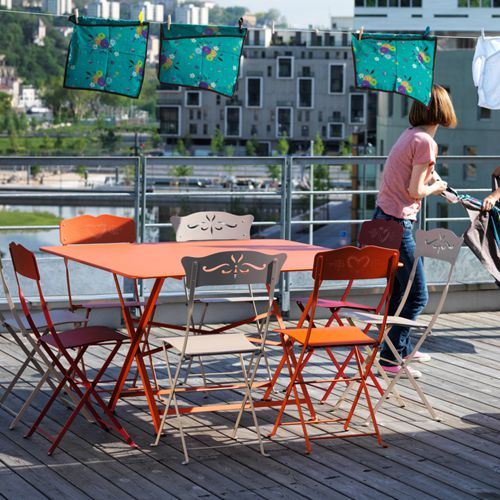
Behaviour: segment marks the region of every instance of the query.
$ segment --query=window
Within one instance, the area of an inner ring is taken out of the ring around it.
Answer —
[[[180,106],[161,106],[160,109],[160,133],[165,135],[176,136],[180,135]]]
[[[191,123],[189,126],[189,134],[192,135],[197,135],[198,131],[198,128],[196,123]]]
[[[250,108],[261,108],[263,104],[262,100],[263,98],[263,94],[262,90],[263,84],[263,77],[246,77],[246,106]]]
[[[378,0],[378,6],[381,7],[386,7],[387,5],[387,0]]]
[[[345,90],[345,64],[329,64],[329,94],[344,94]]]
[[[349,120],[350,124],[364,124],[366,112],[365,113],[366,103],[366,94],[356,93],[351,93],[349,101]]]
[[[278,138],[284,136],[289,138],[293,136],[293,127],[292,121],[293,111],[291,107],[278,107],[276,114],[276,135]]]
[[[437,217],[441,219],[447,219],[448,217],[448,211],[449,205],[447,202],[441,203],[440,201],[437,206]],[[448,228],[448,221],[439,221],[439,227],[444,228]]]
[[[398,7],[398,0],[389,0],[389,6],[392,7]]]
[[[159,88],[160,91],[169,92],[180,92],[181,88],[181,87],[177,85],[160,83]]]
[[[267,69],[267,75],[268,77],[272,77],[272,66],[268,66]]]
[[[187,91],[185,94],[185,103],[186,107],[200,107],[201,105],[201,92],[193,91]]]
[[[241,107],[227,106],[225,109],[225,135],[229,137],[236,137],[241,136],[242,121],[241,118]]]
[[[391,117],[393,116],[394,108],[394,95],[391,91],[388,95],[388,116]]]
[[[400,0],[400,6],[403,7],[410,7],[410,0]]]
[[[318,121],[321,122],[323,121],[323,113],[324,112],[320,111],[318,113]]]
[[[364,0],[355,0],[355,6],[358,7],[364,7]]]
[[[329,123],[328,126],[328,138],[331,139],[343,139],[344,137],[344,123]]]
[[[298,98],[297,107],[300,108],[312,108],[314,105],[314,78],[298,78],[297,83],[297,94]]]
[[[464,181],[473,181],[477,179],[477,167],[474,163],[470,162],[463,165],[463,175]],[[477,148],[474,146],[464,146],[464,154],[473,156],[477,154]]]
[[[491,110],[487,108],[479,107],[478,108],[478,119],[481,120],[490,120],[491,118]]]
[[[449,174],[449,168],[448,163],[443,162],[438,165],[439,167],[438,172],[441,177],[447,177]],[[449,151],[449,146],[440,144],[438,146],[438,155],[441,156],[447,156]]]
[[[406,117],[408,114],[408,112],[409,98],[402,96],[401,109],[401,117]]]
[[[301,130],[301,136],[304,137],[309,137],[309,126],[307,125],[302,125]]]
[[[366,7],[376,7],[376,0],[366,0]]]
[[[208,133],[208,126],[205,122],[205,124],[203,124],[203,135],[207,135]]]
[[[221,97],[222,96],[218,95],[216,97],[216,104],[219,105],[221,104]]]
[[[293,57],[287,56],[281,56],[277,58],[277,78],[293,78],[293,64],[294,60]]]

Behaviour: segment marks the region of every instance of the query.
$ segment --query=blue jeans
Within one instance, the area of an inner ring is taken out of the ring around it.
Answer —
[[[394,315],[403,297],[414,262],[415,241],[413,235],[413,220],[401,219],[386,214],[377,206],[372,219],[395,220],[404,227],[399,259],[403,266],[398,269],[389,306],[389,315]],[[415,321],[428,302],[428,294],[422,260],[419,260],[414,281],[406,302],[399,316]],[[399,354],[404,357],[410,354],[413,349],[410,337],[410,327],[393,326],[390,330],[389,337]],[[380,357],[394,362],[395,356],[385,343],[381,346]],[[393,364],[381,360],[380,364],[384,366],[393,366]]]

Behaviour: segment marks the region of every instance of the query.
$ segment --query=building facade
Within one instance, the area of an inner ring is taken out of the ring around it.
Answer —
[[[390,32],[421,32],[428,24],[435,35],[450,35],[457,38],[439,38],[436,57],[434,81],[442,85],[449,91],[457,114],[458,124],[455,130],[439,128],[435,138],[439,147],[439,158],[437,170],[449,185],[465,193],[471,189],[488,187],[491,183],[491,173],[499,162],[474,162],[473,158],[460,162],[446,160],[446,155],[499,155],[498,137],[500,137],[500,111],[482,108],[477,105],[477,91],[472,80],[472,62],[476,40],[483,28],[488,35],[500,34],[500,0],[355,0],[353,27],[357,30],[363,25],[365,31]],[[377,133],[377,153],[386,156],[401,133],[408,125],[408,114],[412,100],[399,95],[380,92],[378,96]],[[450,205],[440,197],[431,196],[427,200],[427,217],[463,217],[465,213],[462,207]],[[465,228],[465,223],[449,223],[452,229],[459,231]],[[484,197],[486,193],[475,193],[479,198]]]
[[[376,95],[355,90],[351,52],[347,34],[277,31],[273,34],[269,28],[250,30],[244,49],[237,90],[231,99],[214,93],[179,87],[162,87],[159,91],[159,108],[160,132],[167,144],[173,145],[181,138],[188,138],[195,148],[208,148],[212,136],[218,127],[223,133],[227,143],[234,145],[237,154],[244,154],[246,141],[254,138],[259,142],[261,154],[272,154],[280,138],[286,136],[291,146],[290,152],[308,151],[312,140],[319,133],[330,152],[337,152],[342,143],[355,134],[363,145],[374,140]]]

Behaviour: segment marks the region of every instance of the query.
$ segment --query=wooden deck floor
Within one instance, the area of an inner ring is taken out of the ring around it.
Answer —
[[[379,415],[383,436],[389,447],[381,449],[373,438],[322,440],[313,443],[313,454],[306,456],[299,428],[295,426],[281,428],[276,440],[265,442],[271,457],[266,459],[259,454],[249,416],[244,418],[241,441],[249,440],[253,444],[206,448],[231,443],[228,438],[236,413],[200,414],[184,419],[189,436],[191,463],[184,467],[177,433],[171,427],[159,446],[152,447],[153,431],[144,400],[139,398],[120,402],[116,412],[140,447],[136,450],[130,448],[118,438],[78,418],[54,455],[47,457],[48,441],[38,434],[29,439],[22,439],[28,425],[22,423],[13,431],[8,430],[10,415],[0,409],[0,496],[7,498],[170,498],[218,497],[223,498],[387,498],[500,498],[500,313],[443,314],[433,336],[428,339],[425,349],[433,355],[432,363],[419,367],[424,374],[421,384],[442,417],[441,423],[431,420],[424,409],[415,402],[415,395],[406,382],[401,385],[401,392],[410,399],[406,408],[399,408],[390,400]],[[5,336],[0,341],[0,383],[5,386],[22,359],[19,349]],[[56,403],[47,417],[46,429],[54,431],[69,413],[61,403]],[[27,383],[20,385],[10,403],[18,408],[37,378],[32,371]],[[276,415],[275,409],[259,409],[259,418],[264,431],[269,431]],[[330,366],[326,359],[318,356],[313,369],[318,373],[329,374]],[[206,364],[214,372],[229,369],[234,358]],[[40,396],[25,418],[30,423],[46,398],[45,394]],[[209,395],[208,401],[216,402],[230,394]],[[272,363],[278,362],[280,351],[270,350]],[[320,408],[327,415],[331,407],[327,405]],[[115,374],[120,361],[118,357],[113,368]],[[360,416],[366,415],[366,408],[362,407]]]

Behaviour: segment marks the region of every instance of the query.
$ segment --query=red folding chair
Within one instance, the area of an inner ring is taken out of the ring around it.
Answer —
[[[62,376],[53,393],[25,437],[29,437],[37,430],[48,438],[52,443],[48,451],[49,456],[54,451],[80,411],[85,407],[104,430],[116,429],[130,446],[136,446],[130,437],[98,393],[96,387],[104,373],[122,344],[128,338],[115,330],[104,326],[86,326],[60,332],[56,330],[44,297],[40,280],[40,275],[35,255],[23,246],[12,242],[9,247],[18,288],[18,292],[23,312],[29,325],[39,344],[44,350],[53,364]],[[39,426],[55,400],[66,385],[71,389],[78,401],[63,427],[57,436],[52,436],[44,432]],[[93,380],[89,380],[86,372],[79,365],[90,346],[109,346],[111,350]],[[38,293],[41,308],[46,320],[48,333],[41,332],[36,324],[27,301],[22,291],[22,285],[25,281],[34,284]],[[91,397],[110,421],[111,427],[101,418],[93,404]]]
[[[307,453],[311,452],[310,439],[320,439],[336,437],[350,437],[370,435],[376,435],[379,444],[383,446],[372,405],[367,384],[379,345],[382,340],[394,278],[398,265],[399,251],[372,246],[368,246],[361,249],[354,247],[347,247],[320,253],[316,256],[313,271],[314,287],[296,328],[278,330],[281,335],[287,361],[291,374],[291,379],[270,437],[275,435],[280,425],[300,424],[303,430]],[[314,319],[317,307],[319,292],[324,281],[337,280],[341,281],[381,279],[385,279],[386,286],[382,294],[383,300],[381,311],[384,319],[378,337],[374,339],[357,327],[344,325],[319,327],[314,326]],[[346,380],[350,383],[356,381],[359,385],[347,418],[320,419],[315,412],[310,396],[303,386],[332,382],[332,380],[306,380],[303,375],[304,370],[317,348],[329,351],[335,348],[350,348],[356,361],[357,375],[347,378],[343,373],[333,380]],[[333,435],[329,434],[310,438],[307,429],[307,425],[344,421],[343,431],[347,431],[362,393],[364,393],[375,432]],[[282,418],[293,391],[299,417],[298,421],[282,423]],[[310,419],[305,418],[298,392],[300,388],[310,413]],[[359,351],[363,347],[370,347],[369,357],[365,360]],[[300,355],[296,356],[294,350],[295,346],[300,346]]]

